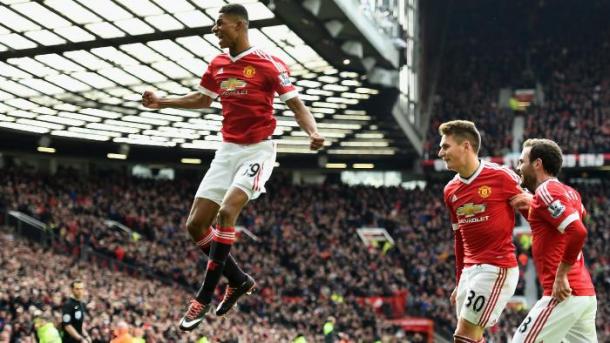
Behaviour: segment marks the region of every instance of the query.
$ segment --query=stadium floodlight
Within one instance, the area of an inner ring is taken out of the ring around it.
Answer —
[[[328,169],[343,169],[347,168],[347,164],[345,163],[326,163],[325,167]]]
[[[127,156],[125,155],[114,153],[108,153],[107,156],[107,158],[112,159],[119,159],[123,160],[127,159]]]
[[[41,146],[37,147],[37,149],[38,152],[47,153],[55,153],[56,151],[56,149],[55,148],[47,147],[42,147]]]
[[[355,169],[374,169],[375,165],[372,163],[355,163],[351,166]]]
[[[201,164],[202,162],[202,160],[197,158],[182,158],[181,161],[181,163],[186,164]]]

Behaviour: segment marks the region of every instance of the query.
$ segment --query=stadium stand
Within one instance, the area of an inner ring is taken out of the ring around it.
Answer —
[[[406,333],[387,325],[385,318],[397,317],[389,305],[381,305],[376,309],[358,299],[376,296],[392,297],[405,290],[407,295],[402,310],[406,314],[434,319],[436,331],[449,333],[455,326],[455,317],[447,299],[453,287],[454,272],[452,236],[445,211],[440,200],[442,184],[431,183],[423,190],[335,185],[305,186],[291,185],[287,177],[279,174],[271,181],[270,193],[247,208],[239,222],[260,237],[258,243],[242,236],[235,256],[257,279],[260,285],[260,293],[241,302],[240,309],[231,319],[247,326],[256,321],[264,321],[286,340],[289,332],[301,332],[312,339],[319,336],[325,319],[331,315],[337,318],[336,329],[359,341],[369,341],[384,335],[398,339]],[[186,289],[196,287],[202,270],[201,254],[193,248],[180,224],[188,208],[188,189],[197,186],[186,182],[156,181],[107,175],[75,178],[73,172],[65,169],[53,178],[18,170],[3,173],[2,187],[3,203],[52,224],[59,237],[52,245],[51,251],[22,243],[21,249],[29,249],[33,253],[4,255],[3,265],[14,259],[30,255],[39,256],[20,264],[57,259],[58,263],[44,264],[39,268],[53,267],[60,276],[62,268],[74,269],[65,280],[80,269],[100,265],[113,281],[106,284],[96,278],[90,281],[90,301],[96,304],[105,299],[111,304],[92,308],[97,317],[109,317],[110,324],[120,317],[134,327],[153,322],[145,312],[129,311],[129,316],[115,310],[113,303],[125,311],[118,299],[131,299],[137,304],[128,309],[155,308],[158,300],[166,295],[114,293],[103,287],[154,282],[155,288],[171,291],[170,285],[177,284]],[[609,327],[601,318],[607,318],[608,261],[603,252],[604,242],[608,241],[604,214],[610,204],[607,184],[580,187],[591,215],[586,256],[598,289],[600,315],[599,332],[607,336]],[[354,231],[361,226],[384,226],[396,241],[396,246],[385,253],[381,250],[364,246]],[[498,326],[489,331],[494,341],[505,341],[527,312],[516,308],[507,311]],[[4,302],[3,313],[12,313],[11,319],[4,319],[13,329],[14,336],[27,331],[27,317],[21,318],[15,306],[5,307],[11,300]],[[141,234],[139,241],[125,234],[114,233],[102,223],[111,216]],[[22,301],[26,313],[30,305],[53,296],[35,298],[32,294],[57,293],[64,277],[48,280],[54,291],[31,291],[29,300]],[[177,313],[172,312],[188,299],[186,290],[168,297],[173,300],[163,323],[170,323]],[[176,333],[168,326],[154,328],[153,333],[170,340]],[[117,189],[121,189],[124,200],[104,203]],[[100,324],[96,332],[107,338],[108,326]],[[239,325],[227,336],[238,337]],[[3,278],[10,278],[12,273],[3,269]],[[22,289],[8,295],[17,298]],[[165,279],[164,285],[153,279]],[[137,267],[148,272],[134,272]],[[97,274],[83,271],[84,276]]]
[[[451,18],[452,29],[447,33],[447,43],[436,94],[436,101],[425,147],[427,158],[434,158],[438,149],[438,126],[445,121],[457,118],[468,119],[476,122],[482,133],[482,156],[501,156],[513,151],[513,135],[514,117],[524,117],[523,137],[551,137],[558,141],[565,153],[608,153],[610,146],[610,73],[606,61],[610,55],[610,31],[604,14],[610,9],[608,2],[594,1],[590,6],[575,8],[568,1],[557,1],[551,6],[542,2],[535,4],[515,1],[499,4],[472,2],[462,3]],[[530,87],[540,93],[540,98],[524,111],[514,111],[499,105],[501,88],[517,89]],[[498,16],[498,5],[502,11],[511,12],[514,16]],[[514,18],[529,18],[515,22]]]

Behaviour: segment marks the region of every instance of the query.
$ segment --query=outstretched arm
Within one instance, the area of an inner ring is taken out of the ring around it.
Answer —
[[[146,90],[142,96],[142,103],[145,107],[154,109],[167,108],[169,107],[174,108],[193,109],[197,109],[209,107],[212,102],[212,98],[199,92],[194,92],[180,97],[162,98],[158,97],[154,92]]]

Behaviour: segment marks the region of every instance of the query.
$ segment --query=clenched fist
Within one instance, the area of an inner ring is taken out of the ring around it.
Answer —
[[[322,148],[325,140],[323,136],[322,136],[317,132],[315,132],[310,135],[310,149],[313,150],[318,150]]]
[[[155,109],[159,109],[160,107],[159,97],[155,95],[152,91],[151,91],[146,90],[142,95],[142,105],[148,108]]]

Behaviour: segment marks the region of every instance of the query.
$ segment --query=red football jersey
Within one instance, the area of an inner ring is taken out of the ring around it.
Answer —
[[[531,203],[528,218],[533,234],[533,243],[532,252],[539,281],[543,288],[545,295],[551,295],[554,281],[558,266],[562,259],[566,243],[563,233],[567,226],[573,222],[584,218],[586,212],[582,204],[580,194],[572,188],[563,184],[556,179],[549,179],[543,183],[536,189],[535,194]],[[595,295],[595,291],[581,252],[568,274],[568,280],[574,296],[588,296]]]
[[[520,179],[511,169],[486,161],[481,161],[480,166],[470,178],[464,179],[458,174],[447,184],[444,190],[444,201],[450,213],[453,230],[456,232],[456,271],[459,278],[463,265],[480,264],[489,264],[504,268],[516,267],[517,264],[512,236],[515,223],[515,211],[510,204],[510,199],[524,192],[520,185]]]
[[[297,91],[290,81],[288,68],[279,58],[272,56],[257,48],[253,47],[234,57],[227,53],[223,53],[214,58],[209,65],[201,80],[199,90],[213,99],[219,97],[222,106],[223,118],[222,134],[225,141],[241,144],[251,144],[259,142],[271,136],[276,126],[276,121],[273,115],[273,102],[275,93],[279,94],[281,100],[285,101],[298,95]]]

